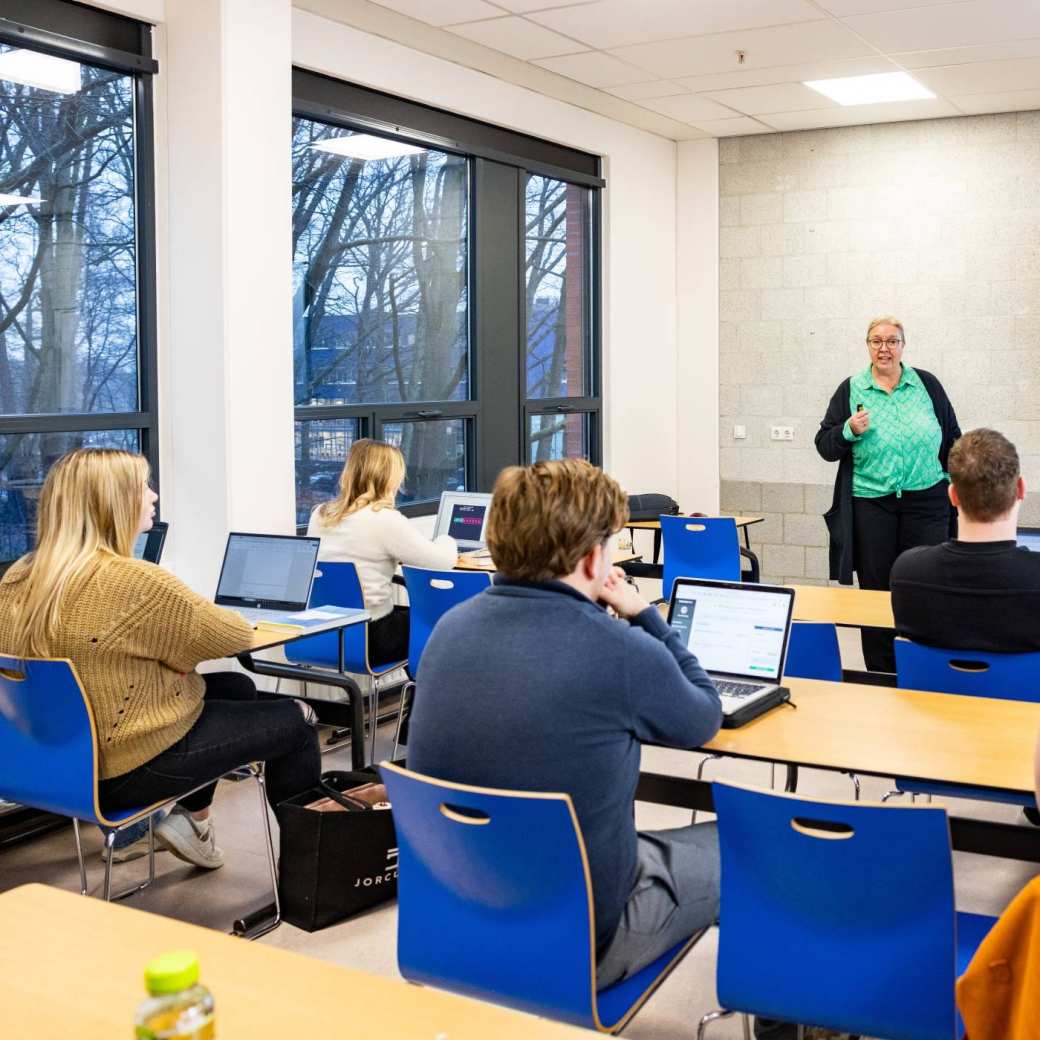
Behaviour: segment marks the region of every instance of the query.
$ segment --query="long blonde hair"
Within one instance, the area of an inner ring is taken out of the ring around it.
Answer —
[[[98,552],[130,557],[140,522],[143,486],[149,477],[149,465],[144,456],[116,449],[80,448],[58,459],[48,472],[38,501],[36,549],[16,562],[5,575],[3,581],[22,581],[24,590],[17,607],[15,646],[8,649],[21,656],[44,656],[60,623],[60,606],[66,590]]]
[[[332,527],[351,514],[369,506],[375,511],[394,507],[394,497],[405,475],[406,467],[403,455],[398,448],[383,442],[364,437],[353,444],[339,479],[339,493],[337,498],[319,507],[318,518],[323,526]]]

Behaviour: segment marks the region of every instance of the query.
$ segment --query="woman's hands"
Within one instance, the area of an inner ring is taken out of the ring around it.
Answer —
[[[853,414],[849,420],[850,431],[859,438],[869,427],[870,423],[870,414],[868,410],[862,409]]]

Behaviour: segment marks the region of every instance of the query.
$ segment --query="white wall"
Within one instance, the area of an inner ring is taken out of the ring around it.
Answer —
[[[630,491],[665,491],[676,494],[675,412],[675,143],[576,107],[301,10],[293,10],[292,60],[298,66],[603,155],[607,188],[603,196],[605,464]]]

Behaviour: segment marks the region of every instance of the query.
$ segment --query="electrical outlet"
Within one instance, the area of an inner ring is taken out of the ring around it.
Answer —
[[[793,441],[794,437],[793,427],[787,426],[773,426],[770,430],[770,441]]]
[[[747,439],[747,433],[746,426],[738,424],[733,426],[733,439],[738,440]]]

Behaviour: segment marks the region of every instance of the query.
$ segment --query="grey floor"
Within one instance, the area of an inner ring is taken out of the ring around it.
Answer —
[[[226,931],[237,914],[263,901],[267,882],[255,783],[222,783],[214,806],[218,840],[227,855],[226,867],[212,873],[197,871],[163,852],[158,858],[158,880],[151,890],[129,900],[128,905]],[[388,905],[337,926],[312,934],[284,925],[260,941],[309,956],[396,978],[395,945],[396,905]],[[716,936],[713,931],[698,945],[622,1035],[645,1040],[693,1036],[699,1016],[716,1007],[714,980]],[[0,890],[33,881],[73,890],[78,889],[78,873],[70,827],[47,836],[0,851]],[[980,913],[997,914],[1037,871],[1026,864],[957,852],[955,860],[958,908]],[[840,775],[803,769],[798,790],[806,795],[847,799],[852,796],[849,781]],[[643,757],[644,769],[693,777],[700,755],[648,748]],[[710,765],[705,774],[764,786],[769,784],[769,766],[731,760]],[[690,815],[684,811],[641,804],[637,806],[637,825],[642,828],[662,828],[686,824]],[[1005,806],[959,802],[957,812],[1012,822],[1020,819],[1019,810]],[[92,887],[96,895],[101,883],[100,838],[95,830],[86,835]],[[116,886],[145,875],[146,859],[116,868]],[[707,1035],[723,1040],[742,1036],[739,1024],[733,1019],[715,1024]],[[883,780],[863,779],[863,798],[876,801],[888,787]],[[390,755],[393,728],[389,724],[380,729],[379,756]],[[325,768],[348,768],[342,751],[326,755]],[[847,664],[855,668],[858,649],[853,642],[842,641]]]

